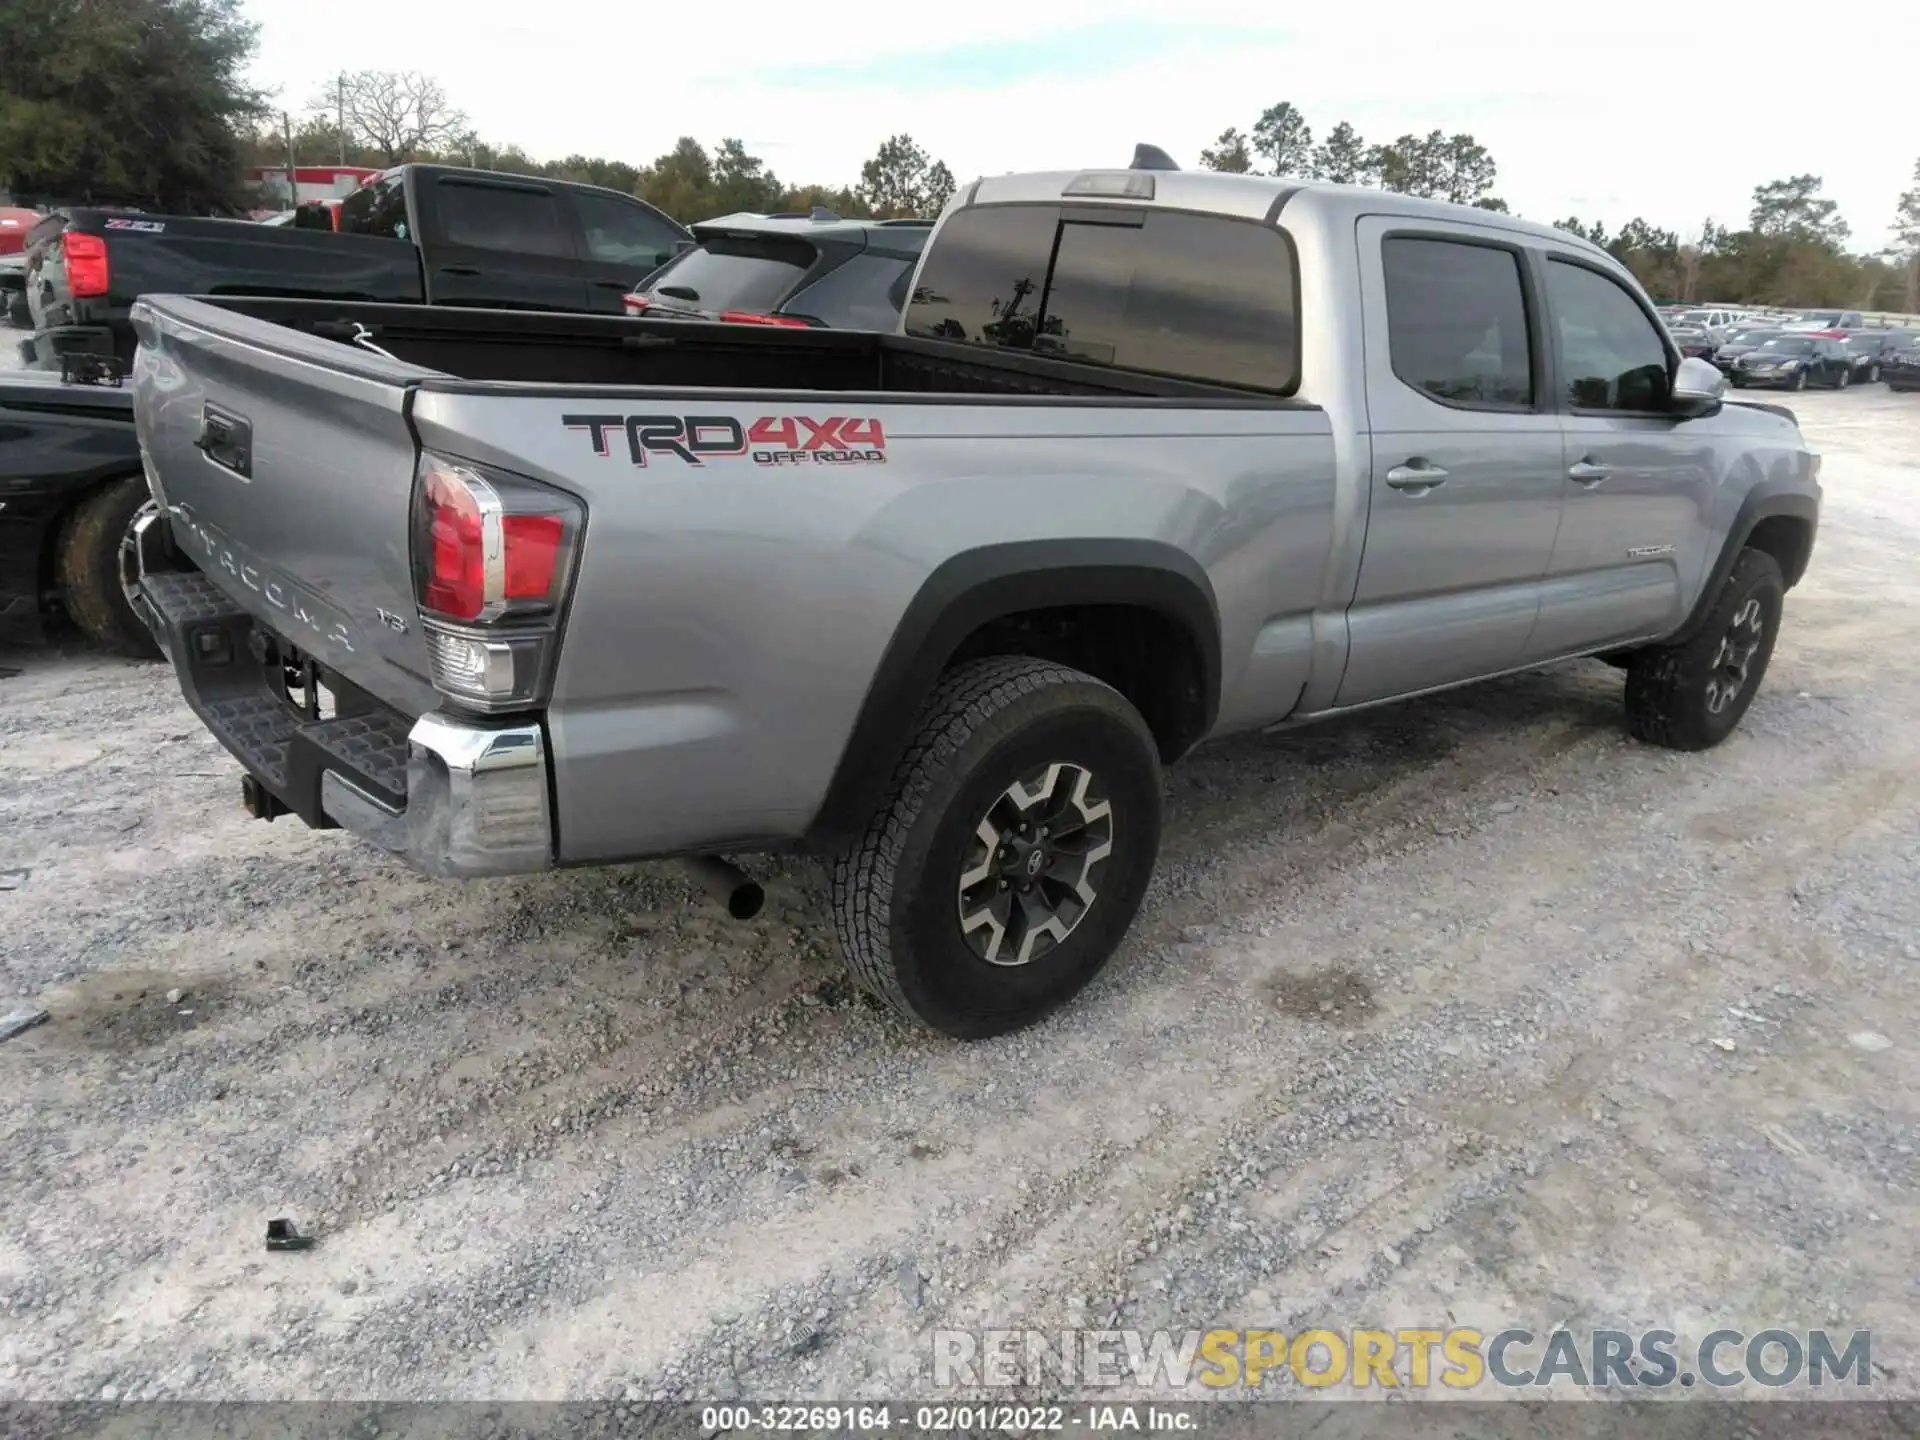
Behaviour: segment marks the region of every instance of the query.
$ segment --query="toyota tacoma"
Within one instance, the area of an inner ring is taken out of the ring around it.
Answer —
[[[193,709],[241,763],[247,809],[350,830],[434,874],[467,876],[695,855],[724,883],[732,854],[802,849],[825,855],[839,946],[860,985],[936,1031],[977,1038],[1028,1024],[1080,991],[1116,951],[1142,904],[1161,835],[1161,768],[1212,737],[1303,723],[1580,655],[1623,668],[1627,728],[1652,744],[1695,751],[1725,740],[1753,699],[1815,542],[1820,468],[1787,409],[1730,399],[1711,364],[1681,357],[1631,274],[1600,249],[1544,224],[1375,190],[1181,170],[1145,146],[1129,168],[982,178],[942,212],[893,333],[284,300],[150,297],[136,306],[135,416],[159,512],[136,523],[131,583]]]

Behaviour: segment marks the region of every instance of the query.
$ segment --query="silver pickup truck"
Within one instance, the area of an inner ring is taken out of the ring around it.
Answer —
[[[131,541],[126,578],[194,709],[242,763],[247,809],[347,829],[438,875],[476,875],[688,855],[732,885],[730,854],[804,848],[829,857],[837,937],[857,981],[908,1015],[955,1037],[982,1037],[1030,1022],[1084,987],[1127,933],[1156,861],[1162,767],[1208,737],[1305,722],[1570,657],[1597,654],[1624,668],[1627,726],[1653,744],[1699,750],[1727,737],[1754,696],[1816,535],[1819,469],[1788,410],[1728,400],[1712,366],[1680,358],[1632,277],[1602,251],[1543,224],[1375,191],[1143,166],[981,179],[955,196],[927,247],[897,334],[260,299],[148,298],[137,307],[136,412],[157,515]]]

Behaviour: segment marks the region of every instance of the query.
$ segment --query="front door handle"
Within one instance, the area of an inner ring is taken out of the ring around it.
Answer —
[[[1386,472],[1385,481],[1390,488],[1417,493],[1423,493],[1443,483],[1449,474],[1446,470],[1415,458],[1404,465],[1396,466]]]
[[[446,265],[439,268],[442,274],[467,278],[478,277],[482,272],[476,267],[461,265]]]
[[[1605,480],[1611,473],[1610,468],[1583,459],[1568,468],[1568,478],[1575,483],[1591,488]]]

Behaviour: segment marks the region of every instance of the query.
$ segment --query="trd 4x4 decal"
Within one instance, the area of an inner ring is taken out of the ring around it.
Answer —
[[[700,466],[708,459],[748,456],[755,464],[773,466],[885,463],[886,440],[878,418],[835,416],[820,418],[796,415],[762,416],[743,426],[738,418],[722,415],[653,415],[571,414],[561,417],[565,428],[587,432],[596,455],[607,457],[613,453],[614,437],[623,433],[631,463],[644,467],[654,455],[672,456],[689,465]]]

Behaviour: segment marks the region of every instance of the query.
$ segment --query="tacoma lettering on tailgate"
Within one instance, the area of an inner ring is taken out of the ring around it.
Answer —
[[[797,415],[762,416],[744,426],[735,417],[720,415],[669,415],[571,414],[561,417],[565,428],[587,432],[595,454],[607,458],[613,453],[614,435],[623,434],[632,465],[647,466],[650,456],[672,456],[689,465],[700,466],[708,459],[746,456],[758,465],[855,464],[884,463],[886,442],[881,422],[877,418],[834,416],[819,418]]]

